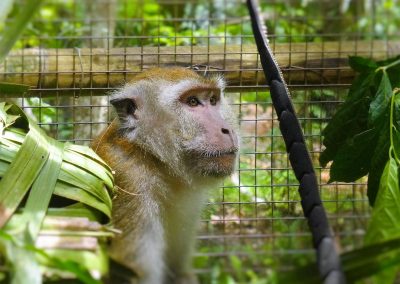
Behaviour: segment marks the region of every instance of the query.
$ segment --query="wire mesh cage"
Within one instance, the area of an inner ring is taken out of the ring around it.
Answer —
[[[0,77],[2,81],[31,85],[31,90],[22,97],[4,93],[0,98],[17,101],[52,136],[62,141],[87,144],[114,119],[109,102],[109,93],[127,82],[136,74],[153,66],[177,65],[192,68],[201,73],[222,73],[228,81],[226,92],[239,116],[242,149],[235,174],[220,187],[211,192],[208,204],[203,213],[194,262],[197,271],[204,283],[222,275],[229,275],[243,281],[262,275],[271,280],[276,272],[289,270],[314,258],[310,233],[302,212],[297,182],[291,168],[259,60],[245,3],[239,0],[147,0],[100,0],[94,1],[48,0],[0,68]],[[383,59],[400,53],[400,3],[396,1],[371,0],[335,1],[268,0],[261,3],[261,11],[266,21],[270,43],[284,74],[310,150],[320,185],[320,193],[336,238],[344,251],[361,245],[369,214],[365,180],[354,183],[329,183],[329,169],[320,167],[318,160],[322,145],[322,130],[346,95],[354,75],[347,63],[348,55],[359,55]]]

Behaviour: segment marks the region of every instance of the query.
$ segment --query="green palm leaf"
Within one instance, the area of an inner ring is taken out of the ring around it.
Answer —
[[[41,269],[59,270],[72,274],[85,283],[97,283],[85,269],[90,270],[95,269],[103,275],[106,271],[104,247],[100,242],[113,234],[107,227],[100,224],[109,222],[111,216],[112,198],[114,183],[112,172],[108,165],[89,148],[68,143],[61,143],[49,137],[15,105],[0,102],[0,254],[6,257],[11,266],[11,283],[38,283],[42,282]],[[51,237],[65,238],[64,245],[71,241],[71,244],[83,244],[90,238],[98,247],[95,252],[91,246],[84,250],[71,250],[67,253],[55,245],[50,251],[56,255],[58,250],[60,258],[48,257],[48,252],[34,247],[37,242],[51,244]],[[53,194],[69,199],[75,204],[62,208],[49,208]],[[100,261],[78,262],[89,256]],[[69,223],[66,227],[57,223]]]

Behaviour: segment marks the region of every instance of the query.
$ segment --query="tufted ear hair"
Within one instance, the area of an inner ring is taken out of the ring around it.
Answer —
[[[124,121],[130,118],[137,119],[136,112],[137,108],[137,104],[135,99],[131,98],[113,97],[115,98],[111,98],[110,102],[114,107],[117,113],[120,120]]]
[[[114,107],[117,113],[120,122],[119,133],[120,135],[129,139],[134,140],[137,134],[137,122],[138,124],[137,109],[138,109],[136,100],[133,98],[129,98],[118,96],[110,98],[110,102]]]

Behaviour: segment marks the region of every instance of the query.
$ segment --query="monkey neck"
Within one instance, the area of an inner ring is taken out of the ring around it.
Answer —
[[[221,182],[221,178],[207,177],[192,173],[189,168],[182,166],[178,169],[173,168],[140,145],[133,143],[119,134],[119,124],[118,120],[114,120],[107,129],[104,130],[93,142],[91,146],[110,166],[116,173],[116,182],[118,186],[133,193],[138,193],[147,190],[141,187],[146,184],[143,180],[151,180],[155,183],[148,186],[162,185],[167,188],[172,188],[177,191],[184,190],[204,190],[215,187]]]

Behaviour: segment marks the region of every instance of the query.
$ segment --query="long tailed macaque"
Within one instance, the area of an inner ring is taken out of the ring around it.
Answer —
[[[134,80],[112,95],[110,102],[114,106],[118,116],[107,129],[94,140],[92,147],[115,171],[116,183],[119,189],[113,201],[113,225],[122,232],[113,240],[111,246],[111,256],[116,262],[121,263],[135,271],[137,275],[137,283],[157,284],[184,283],[198,283],[191,271],[191,260],[196,231],[201,211],[207,196],[207,189],[216,187],[222,180],[233,172],[238,151],[237,120],[223,96],[224,82],[221,77],[203,77],[188,69],[175,67],[151,69],[140,74]]]

